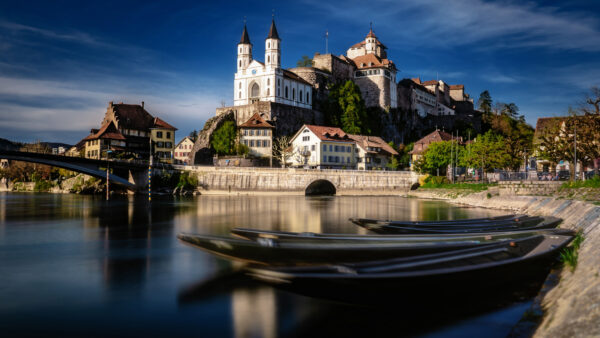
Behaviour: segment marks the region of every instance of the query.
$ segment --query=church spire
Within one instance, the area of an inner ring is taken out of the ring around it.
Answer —
[[[275,39],[280,40],[275,24],[274,19],[273,17],[272,21],[268,36],[267,35],[267,39]]]
[[[243,31],[239,44],[251,44],[247,30],[246,25],[244,22],[244,27]]]

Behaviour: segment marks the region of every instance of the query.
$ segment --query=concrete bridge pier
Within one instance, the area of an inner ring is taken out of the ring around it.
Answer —
[[[129,170],[128,175],[128,181],[136,186],[136,191],[128,190],[128,194],[134,194],[137,192],[142,192],[148,189],[148,175],[147,171],[135,171]]]

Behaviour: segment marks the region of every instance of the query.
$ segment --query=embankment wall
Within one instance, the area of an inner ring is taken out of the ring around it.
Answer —
[[[409,194],[416,197],[444,199],[450,202],[464,205],[507,210],[532,215],[555,216],[564,219],[561,228],[577,229],[582,231],[585,238],[579,250],[578,264],[574,271],[565,267],[560,273],[558,285],[542,295],[541,306],[545,311],[542,321],[535,332],[533,337],[600,337],[600,206],[587,202],[543,196],[519,196],[507,194],[498,194],[494,192],[494,196],[488,198],[488,191],[461,196],[457,196],[456,192],[428,191],[416,191]]]

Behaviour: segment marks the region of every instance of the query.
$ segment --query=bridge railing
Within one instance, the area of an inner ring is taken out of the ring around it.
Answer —
[[[363,173],[377,175],[375,174],[386,175],[403,175],[412,174],[415,172],[407,171],[377,170],[340,169],[315,169],[270,167],[219,167],[208,165],[173,165],[172,167],[179,170],[202,171],[222,171],[224,172],[229,171],[233,172],[248,171],[252,171],[259,172],[257,171],[272,172],[298,172],[313,173],[317,172],[326,173]]]

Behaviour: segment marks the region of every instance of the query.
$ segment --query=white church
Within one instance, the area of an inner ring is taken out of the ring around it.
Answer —
[[[312,109],[312,85],[292,72],[281,68],[281,40],[278,35],[274,20],[273,19],[268,35],[265,40],[265,63],[253,59],[252,47],[246,26],[244,28],[241,39],[237,47],[237,69],[234,82],[234,106],[248,105],[260,101],[269,101],[308,109]]]

